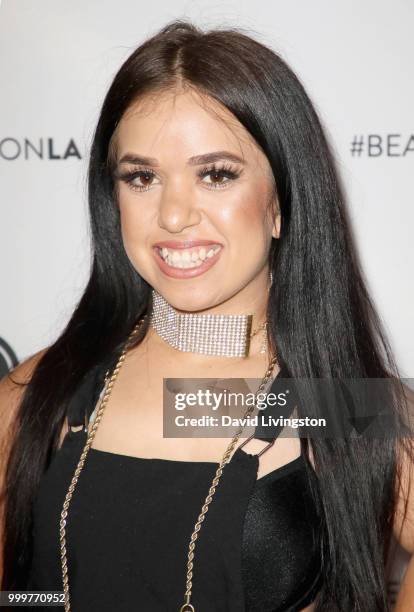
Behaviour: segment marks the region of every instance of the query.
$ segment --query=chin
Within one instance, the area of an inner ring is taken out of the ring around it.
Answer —
[[[213,308],[220,303],[220,299],[215,300],[207,298],[205,289],[199,296],[192,291],[186,291],[181,288],[175,291],[173,290],[164,291],[155,287],[155,289],[171,306],[177,310],[187,312],[197,312]]]

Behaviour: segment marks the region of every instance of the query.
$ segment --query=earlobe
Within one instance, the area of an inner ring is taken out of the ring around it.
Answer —
[[[278,213],[275,219],[274,226],[272,232],[272,236],[273,238],[278,239],[280,236],[280,227],[281,217],[280,213]]]

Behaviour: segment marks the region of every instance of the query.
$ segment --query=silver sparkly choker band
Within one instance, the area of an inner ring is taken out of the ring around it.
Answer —
[[[248,357],[250,342],[250,334],[253,315],[218,315],[190,313],[178,313],[158,292],[152,289],[152,303],[151,324],[159,336],[174,348],[186,352],[192,352],[210,355],[233,357]]]

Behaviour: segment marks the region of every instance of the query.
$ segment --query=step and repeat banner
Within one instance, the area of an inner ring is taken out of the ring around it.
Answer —
[[[134,0],[72,0],[68,2],[21,0],[2,0],[0,7],[0,170],[1,226],[0,377],[22,360],[54,341],[65,325],[86,284],[90,260],[86,196],[86,168],[91,137],[105,92],[117,68],[139,43],[175,17],[188,18],[203,27],[238,26],[279,52],[300,76],[322,120],[337,156],[338,164],[348,196],[350,212],[369,288],[377,305],[404,377],[414,377],[413,330],[413,252],[414,84],[412,80],[414,4],[405,0],[328,1],[318,0],[231,2],[153,0],[150,4]],[[395,598],[405,558],[401,555],[390,583],[390,598]]]

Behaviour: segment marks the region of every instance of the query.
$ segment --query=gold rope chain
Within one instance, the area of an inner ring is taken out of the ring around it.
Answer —
[[[111,376],[108,378],[109,371],[105,377],[106,386],[91,428],[88,433],[86,442],[77,465],[66,495],[60,517],[60,552],[65,612],[71,612],[68,572],[66,531],[66,522],[69,506],[77,483],[88,453],[91,447],[110,395],[115,382],[126,356],[130,344],[138,333],[147,315],[144,315],[134,327],[124,347]],[[192,586],[194,550],[199,530],[207,512],[225,465],[229,461],[229,457],[244,428],[240,427],[225,452],[217,470],[190,539],[187,567],[186,588],[184,596],[185,601],[178,612],[195,612],[195,608],[190,602]],[[268,381],[278,358],[273,357],[258,389],[255,394],[255,400],[254,405],[250,405],[244,415],[243,420],[253,411],[256,406],[257,395],[261,392]]]
[[[250,338],[253,338],[258,332],[262,330],[266,330],[268,324],[267,320],[260,325],[250,334]]]

